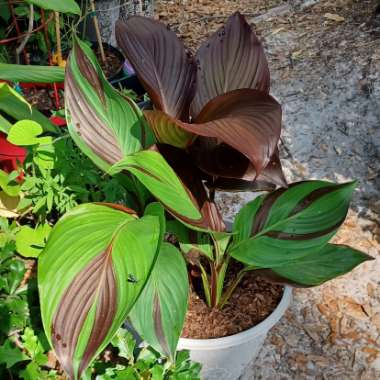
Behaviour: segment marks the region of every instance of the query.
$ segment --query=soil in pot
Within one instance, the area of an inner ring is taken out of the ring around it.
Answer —
[[[117,51],[106,45],[103,45],[106,59],[106,63],[103,63],[98,45],[94,44],[93,48],[95,52],[98,61],[106,77],[110,79],[116,76],[121,70],[124,61],[121,54]]]
[[[46,88],[31,88],[24,90],[24,97],[31,105],[35,107],[39,110],[44,113],[50,114],[51,110],[56,110],[57,108],[55,100],[54,90]],[[59,108],[64,108],[64,98],[63,91],[58,91],[59,97]]]
[[[283,286],[270,283],[259,277],[257,277],[254,272],[247,273],[238,286],[228,302],[222,310],[209,308],[201,297],[194,291],[191,292],[188,310],[182,335],[183,338],[201,339],[218,338],[235,334],[248,329],[258,324],[270,315],[277,306],[281,299],[283,294]]]

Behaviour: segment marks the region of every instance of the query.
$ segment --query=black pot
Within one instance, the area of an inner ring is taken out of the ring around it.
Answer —
[[[138,96],[142,96],[146,92],[141,83],[136,75],[132,75],[128,76],[123,73],[123,71],[121,71],[121,75],[112,79],[110,79],[110,83],[115,87],[117,88],[121,87],[133,90]]]
[[[114,80],[123,76],[123,67],[125,59],[123,55],[117,48],[113,46],[103,42],[102,44],[105,52],[111,52],[117,57],[118,57],[120,63],[115,73],[113,73],[109,76],[107,76],[107,79],[111,82]],[[94,51],[98,49],[99,44],[95,41],[93,41],[92,43],[91,41],[91,46]]]

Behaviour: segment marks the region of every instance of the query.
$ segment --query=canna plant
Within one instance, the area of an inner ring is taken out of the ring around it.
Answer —
[[[132,210],[130,205],[102,203],[80,205],[69,212],[56,224],[40,257],[38,275],[42,315],[45,332],[62,366],[71,379],[79,379],[93,360],[106,346],[128,315],[133,326],[150,345],[173,363],[186,312],[190,281],[198,281],[190,275],[195,267],[199,271],[205,300],[211,308],[222,308],[246,273],[253,270],[272,280],[304,286],[315,286],[347,272],[371,257],[350,247],[330,244],[330,240],[346,217],[355,182],[340,184],[323,181],[305,181],[287,185],[282,171],[278,148],[281,126],[281,106],[269,93],[270,83],[269,69],[262,46],[243,16],[237,13],[228,18],[227,24],[204,42],[194,57],[187,51],[175,34],[162,24],[151,19],[135,16],[116,26],[117,40],[145,88],[154,106],[152,110],[141,111],[132,100],[115,90],[107,81],[92,51],[81,40],[76,40],[66,68],[65,96],[68,127],[73,140],[106,173],[124,175],[134,186],[140,209]],[[265,190],[240,210],[229,232],[213,199],[215,190]],[[242,269],[227,288],[225,278],[233,261],[242,263]]]

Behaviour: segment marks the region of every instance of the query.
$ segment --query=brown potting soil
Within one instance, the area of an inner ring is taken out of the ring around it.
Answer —
[[[204,301],[193,291],[191,292],[188,310],[185,321],[182,337],[199,339],[216,338],[232,335],[248,329],[254,326],[265,319],[276,307],[280,301],[283,293],[283,287],[280,285],[273,284],[255,276],[255,272],[247,273],[247,274],[238,286],[228,302],[222,310],[209,308]]]
[[[24,97],[31,105],[35,107],[39,110],[44,112],[45,111],[49,111],[56,110],[56,106],[55,101],[54,92],[52,89],[40,88],[34,89],[28,89],[24,91]],[[64,108],[64,99],[62,91],[58,91],[59,95],[59,108]]]
[[[107,78],[109,78],[118,73],[123,63],[120,59],[120,57],[113,52],[109,50],[106,49],[104,50],[106,58],[106,62],[104,63],[103,64],[102,60],[99,48],[98,47],[95,51],[96,56],[104,73]]]

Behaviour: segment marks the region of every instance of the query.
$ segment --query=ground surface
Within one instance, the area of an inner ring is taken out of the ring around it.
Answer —
[[[337,242],[349,244],[379,258],[380,166],[380,16],[375,17],[376,0],[311,0],[297,1],[265,0],[217,1],[211,0],[157,1],[159,18],[171,24],[173,29],[179,31],[192,50],[202,39],[224,22],[226,16],[237,10],[245,14],[262,38],[269,59],[272,77],[272,92],[283,105],[284,116],[282,157],[288,180],[319,178],[341,181],[359,179],[358,187],[348,219],[336,238]],[[363,265],[352,273],[318,288],[295,290],[292,306],[280,323],[270,332],[254,368],[248,370],[244,379],[380,379],[380,264],[377,260]],[[253,194],[219,195],[225,215],[233,215]]]

